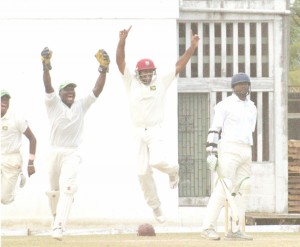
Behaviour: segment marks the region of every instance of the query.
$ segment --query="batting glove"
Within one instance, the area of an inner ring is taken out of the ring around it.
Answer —
[[[211,171],[215,171],[217,164],[218,159],[216,155],[214,154],[209,154],[207,157],[207,164],[209,168]]]

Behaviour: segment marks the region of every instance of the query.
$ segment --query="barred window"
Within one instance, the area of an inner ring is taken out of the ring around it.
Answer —
[[[179,25],[179,55],[181,56],[189,45],[190,39],[190,28],[201,37],[200,46],[191,59],[191,63],[189,63],[187,68],[179,76],[191,78],[197,77],[204,78],[211,78],[230,77],[234,74],[240,72],[244,72],[248,74],[252,77],[269,77],[269,25],[265,22],[238,22],[219,23],[197,22],[185,23],[181,22]]]

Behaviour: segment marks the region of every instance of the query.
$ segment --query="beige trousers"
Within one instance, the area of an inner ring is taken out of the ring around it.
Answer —
[[[160,207],[161,203],[158,196],[156,184],[153,177],[153,168],[154,168],[170,176],[174,175],[178,169],[178,165],[173,166],[169,164],[166,160],[165,153],[165,148],[163,138],[162,128],[159,125],[154,127],[150,127],[136,128],[136,140],[137,158],[136,156],[137,164],[137,171],[141,188],[144,194],[144,197],[149,207],[153,209]]]
[[[1,155],[1,203],[4,204],[8,204],[14,201],[15,197],[15,190],[19,175],[21,173],[22,169],[22,157],[20,153],[13,153],[15,154],[11,154]]]

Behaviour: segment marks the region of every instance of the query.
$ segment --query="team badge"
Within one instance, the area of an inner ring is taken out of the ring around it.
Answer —
[[[5,131],[9,130],[8,129],[8,126],[2,126],[2,130]]]
[[[151,85],[153,86],[150,86],[150,91],[155,91],[156,90],[156,86],[155,85]]]

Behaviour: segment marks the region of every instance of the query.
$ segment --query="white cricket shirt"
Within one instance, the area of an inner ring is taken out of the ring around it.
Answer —
[[[175,78],[175,68],[168,74],[161,78],[156,78],[156,80],[152,81],[150,85],[145,85],[138,80],[135,75],[130,73],[130,72],[126,65],[124,72],[123,79],[127,93],[128,93],[131,116],[133,123],[136,127],[151,127],[162,123],[164,118],[164,112],[165,98],[167,90],[172,82]]]
[[[13,113],[8,110],[6,114],[1,118],[1,154],[5,154],[18,153],[20,152],[20,148],[22,144],[22,136],[28,127],[28,124],[26,120],[19,116]]]
[[[48,116],[50,123],[50,144],[54,147],[69,147],[73,148],[77,147],[81,144],[82,140],[82,136],[84,124],[84,117],[91,104],[95,102],[97,98],[94,96],[93,92],[86,97],[74,102],[70,108],[61,101],[60,97],[54,92],[50,94],[46,94],[46,100],[45,100]]]
[[[255,130],[257,114],[257,109],[253,102],[248,98],[244,101],[240,100],[234,93],[217,104],[214,109],[215,113],[212,126],[212,129],[215,129],[219,131],[222,129],[221,139],[224,141],[235,142],[253,145],[253,139],[252,134]]]

